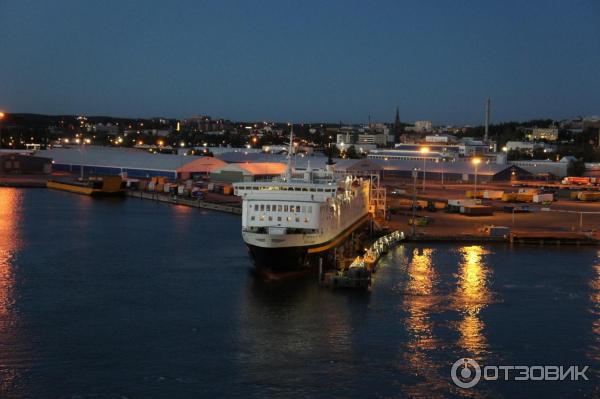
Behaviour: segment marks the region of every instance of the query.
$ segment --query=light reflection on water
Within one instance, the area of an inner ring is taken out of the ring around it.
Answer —
[[[595,337],[595,342],[592,346],[592,349],[590,353],[590,357],[595,360],[600,360],[600,251],[598,251],[597,260],[593,268],[595,273],[594,277],[590,283],[590,287],[592,291],[590,294],[590,300],[592,308],[591,312],[593,316],[592,331]]]
[[[13,266],[15,254],[21,246],[21,241],[18,228],[21,221],[21,213],[22,191],[14,189],[0,189],[0,353],[11,347],[12,351],[18,348],[17,328],[17,317],[13,312],[14,299],[13,294],[13,289],[15,281]],[[17,366],[21,359],[17,359],[12,365],[6,365],[6,359],[0,359],[0,396],[7,392],[14,392],[21,371]]]
[[[473,356],[479,356],[488,348],[484,332],[485,325],[480,317],[480,313],[490,302],[492,296],[488,286],[491,272],[484,260],[484,256],[491,253],[480,246],[467,246],[459,249],[461,257],[458,274],[458,284],[454,300],[454,305],[461,313],[462,319],[459,323],[458,328],[460,335],[459,345]]]

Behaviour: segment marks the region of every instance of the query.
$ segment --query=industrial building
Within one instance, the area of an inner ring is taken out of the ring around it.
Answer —
[[[207,175],[213,170],[226,165],[223,161],[210,157],[201,157],[167,154],[151,153],[140,149],[91,146],[80,146],[68,148],[55,148],[38,152],[39,156],[53,159],[53,170],[74,173],[80,173],[83,168],[84,175],[110,175],[125,174],[129,177],[138,178],[149,178],[157,176],[162,176],[173,179],[180,177],[188,178],[197,175]]]
[[[38,157],[27,154],[12,152],[3,152],[0,153],[0,174],[48,174],[52,172],[52,158]]]
[[[502,165],[491,162],[483,162],[476,166],[470,162],[436,162],[401,160],[382,160],[378,159],[373,161],[379,164],[383,168],[385,177],[393,177],[409,179],[413,177],[413,172],[416,168],[420,175],[425,171],[426,179],[447,182],[474,182],[476,174],[478,182],[484,183],[488,182],[507,181],[518,179],[526,179],[532,177],[531,173],[515,165]]]
[[[216,169],[210,172],[211,181],[232,183],[237,182],[246,182],[266,180],[270,180],[274,177],[278,177],[285,172],[287,166],[283,163],[271,162],[259,162],[255,163],[232,163]]]

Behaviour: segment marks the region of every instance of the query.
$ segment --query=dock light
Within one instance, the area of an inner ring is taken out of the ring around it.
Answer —
[[[5,116],[4,112],[0,112],[0,119],[3,119]]]
[[[75,141],[78,145],[80,143],[80,139],[78,138],[76,138]]]
[[[425,191],[426,171],[426,157],[423,157],[423,181],[422,190]],[[424,155],[428,153],[429,153],[430,149],[429,147],[421,147],[420,149],[420,153]]]
[[[502,146],[502,151],[505,152],[509,151],[508,150],[508,149],[505,145],[503,148]]]
[[[481,162],[481,159],[479,158],[473,158],[472,160],[472,164],[473,162],[475,168],[474,185],[474,194],[473,192],[474,199],[477,199],[477,182],[478,166]]]
[[[156,143],[160,146],[163,146],[164,142],[161,140],[160,140]]]
[[[91,143],[91,139],[87,138],[86,137],[85,142],[86,144],[90,144]]]
[[[180,145],[180,147],[185,147],[185,143],[183,142],[181,142]]]

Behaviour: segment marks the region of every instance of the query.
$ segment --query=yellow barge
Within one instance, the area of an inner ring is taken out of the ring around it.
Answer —
[[[68,181],[48,180],[46,184],[47,188],[55,189],[80,194],[94,196],[110,196],[125,195],[125,190],[121,176],[103,176],[101,177],[94,177],[84,181]]]

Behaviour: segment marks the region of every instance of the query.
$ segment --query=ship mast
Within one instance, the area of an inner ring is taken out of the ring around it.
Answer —
[[[293,146],[293,123],[291,126],[290,135],[290,139],[289,144],[287,165],[286,174],[286,179],[288,182],[291,181],[292,175],[292,163],[291,165]]]

